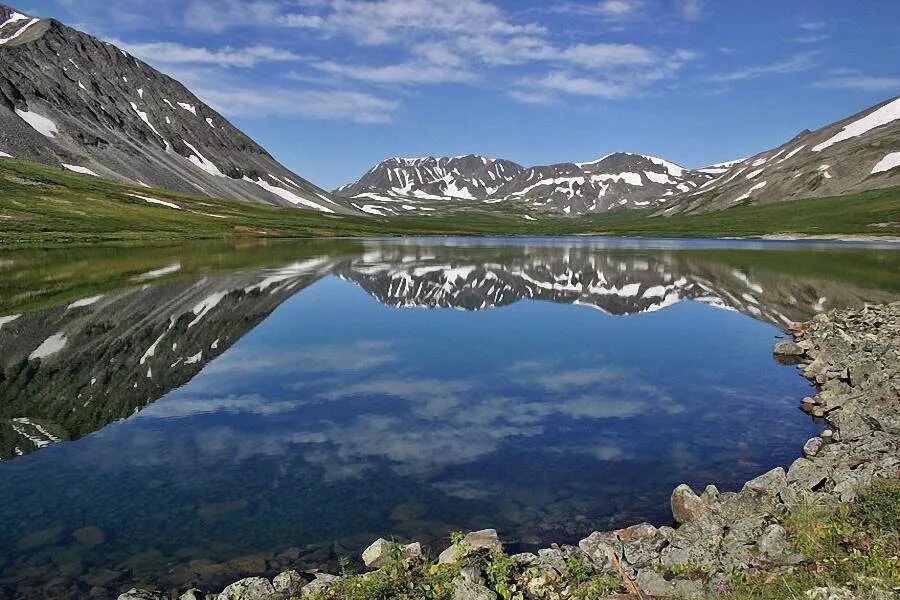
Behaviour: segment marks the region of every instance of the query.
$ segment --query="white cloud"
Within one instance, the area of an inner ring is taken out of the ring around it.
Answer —
[[[817,53],[812,52],[794,55],[769,64],[747,67],[724,73],[720,73],[710,77],[711,81],[722,82],[731,82],[777,75],[791,74],[809,70],[816,65]]]
[[[827,27],[827,23],[823,21],[803,21],[798,24],[798,28],[808,31],[819,31],[824,29]]]
[[[346,77],[357,80],[376,83],[419,84],[423,83],[466,82],[472,81],[477,77],[467,70],[420,62],[411,61],[399,64],[380,66],[345,65],[330,61],[315,63],[314,67],[327,73]]]
[[[148,62],[167,64],[212,64],[225,67],[252,67],[261,62],[282,61],[295,61],[301,58],[292,52],[264,45],[257,45],[240,48],[225,47],[216,51],[202,47],[193,47],[171,42],[132,43],[120,40],[109,40],[115,45]]]
[[[681,14],[686,20],[693,21],[700,20],[703,16],[705,0],[678,0],[678,4]]]
[[[247,87],[209,87],[199,87],[196,91],[198,96],[224,114],[260,117],[276,115],[289,115],[315,119],[342,120],[360,123],[390,123],[393,114],[399,106],[398,102],[364,92],[333,90],[295,90],[275,88]]]
[[[894,77],[886,77],[859,75],[843,75],[829,78],[818,82],[814,84],[815,87],[825,89],[862,91],[889,92],[900,90],[900,78]]]

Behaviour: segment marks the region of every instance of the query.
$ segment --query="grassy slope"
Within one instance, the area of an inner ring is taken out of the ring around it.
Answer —
[[[117,184],[93,177],[78,175],[32,163],[0,159],[0,245],[127,240],[213,239],[244,236],[263,237],[314,237],[384,235],[570,235],[579,234],[690,237],[755,236],[774,234],[846,235],[851,234],[900,236],[900,187],[850,196],[789,202],[759,207],[740,207],[716,213],[662,218],[630,213],[574,218],[548,218],[535,223],[490,207],[464,215],[392,217],[330,215],[311,211],[272,207]],[[129,192],[179,204],[179,210],[129,197]]]

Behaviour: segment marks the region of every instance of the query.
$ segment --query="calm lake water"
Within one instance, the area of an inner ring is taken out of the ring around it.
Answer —
[[[114,595],[136,584],[173,588],[214,587],[246,575],[330,565],[341,555],[355,556],[377,536],[422,540],[440,551],[451,531],[495,526],[514,547],[576,541],[593,531],[639,522],[669,523],[669,492],[679,483],[737,490],[746,479],[795,459],[804,440],[822,429],[796,408],[811,388],[794,367],[779,365],[770,353],[786,324],[831,308],[900,299],[900,251],[877,247],[731,242],[561,240],[381,240],[7,252],[0,256],[0,589],[9,597],[62,597],[72,592]]]

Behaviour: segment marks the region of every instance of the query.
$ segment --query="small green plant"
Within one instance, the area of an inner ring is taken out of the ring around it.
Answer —
[[[578,557],[570,557],[566,562],[565,576],[572,581],[576,583],[583,583],[588,581],[593,573],[594,569],[585,561]]]
[[[622,583],[617,576],[609,574],[594,575],[586,584],[581,591],[574,596],[582,600],[601,600],[614,593],[622,590]]]
[[[518,565],[515,560],[499,550],[490,554],[483,568],[489,587],[496,591],[504,600],[524,600],[524,594],[519,583],[515,577]]]
[[[460,531],[453,531],[450,535],[450,540],[452,545],[456,546],[460,546],[463,542],[466,534]]]

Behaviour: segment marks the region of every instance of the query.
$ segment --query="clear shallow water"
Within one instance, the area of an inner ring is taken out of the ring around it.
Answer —
[[[38,597],[57,589],[102,587],[111,594],[138,581],[164,587],[213,586],[245,574],[333,562],[341,554],[355,555],[378,535],[440,543],[451,530],[496,527],[505,539],[520,546],[575,541],[591,532],[641,521],[668,522],[668,495],[677,483],[733,489],[765,470],[792,462],[804,440],[820,429],[796,408],[810,387],[794,368],[775,363],[770,352],[784,322],[808,318],[821,308],[895,299],[900,295],[896,250],[729,244],[627,245],[559,240],[532,244],[489,241],[448,247],[413,241],[298,243],[259,248],[195,247],[14,255],[6,267],[0,315],[21,315],[0,326],[1,405],[0,453],[0,585],[11,592]],[[77,441],[34,447],[50,436]]]

